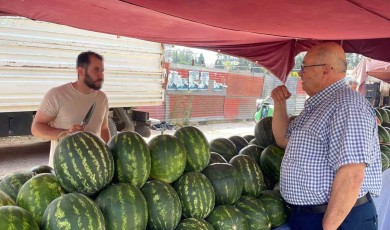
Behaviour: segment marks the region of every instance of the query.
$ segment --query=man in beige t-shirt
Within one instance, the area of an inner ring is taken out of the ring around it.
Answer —
[[[51,140],[50,156],[49,161],[49,166],[53,166],[53,154],[59,140],[69,134],[79,131],[88,131],[93,133],[100,137],[106,142],[110,139],[110,135],[108,125],[108,101],[106,95],[100,90],[104,80],[104,74],[103,57],[96,53],[89,51],[80,54],[77,59],[77,69],[78,77],[77,81],[69,83],[53,88],[46,93],[38,109],[33,122],[31,130],[33,135],[45,139]],[[89,122],[85,127],[80,124],[87,113],[92,104],[95,103],[96,106]]]

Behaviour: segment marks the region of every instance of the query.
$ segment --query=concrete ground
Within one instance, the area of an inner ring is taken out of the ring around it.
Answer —
[[[47,164],[50,144],[37,138],[30,136],[18,137],[0,138],[0,178],[1,178],[13,172],[24,170],[28,170],[34,166],[38,165]],[[240,136],[249,135],[254,135],[254,129],[255,125],[254,121],[235,121],[235,122],[194,125],[196,127],[201,130],[209,141],[221,137],[227,138],[236,135]],[[144,139],[148,141],[155,136],[161,134],[161,132],[152,130],[152,136]],[[166,130],[164,134],[173,134],[176,130]]]

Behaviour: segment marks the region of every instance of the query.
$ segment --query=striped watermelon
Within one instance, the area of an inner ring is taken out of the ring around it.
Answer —
[[[232,205],[219,205],[214,209],[210,215],[206,220],[213,226],[215,230],[249,230],[249,227],[248,222],[244,214]]]
[[[15,202],[20,189],[25,182],[34,176],[34,173],[30,172],[16,172],[4,177],[0,182],[0,190],[1,190],[7,194],[8,194]]]
[[[105,223],[103,215],[100,210],[96,203],[86,196],[79,193],[68,193],[58,198],[51,202],[45,211],[42,219],[41,228],[43,230],[71,229],[82,229],[95,230],[99,229],[104,230],[105,228]]]
[[[256,141],[258,144],[260,146],[264,148],[265,148],[270,145],[272,145],[276,143],[275,140],[272,130],[272,117],[266,117],[262,119],[256,124],[254,132],[255,134]]]
[[[112,153],[115,163],[115,169],[114,180],[118,182],[130,183],[137,188],[141,188],[146,182],[150,174],[151,162],[150,152],[147,144],[145,141],[137,132],[122,132],[114,135],[108,143],[108,146]]]
[[[255,136],[253,135],[244,135],[243,138],[247,140],[248,144],[251,140],[255,139]]]
[[[141,189],[141,193],[142,192],[146,200],[148,208],[148,222],[147,229],[154,230],[170,230],[174,229],[179,223],[181,219],[182,211],[180,200],[175,190],[168,184],[157,180],[147,182]]]
[[[194,171],[199,172],[203,170],[208,164],[210,159],[210,149],[209,144],[204,134],[198,129],[194,127],[190,126],[179,128],[174,134],[184,145],[186,149],[186,166],[185,171]]]
[[[390,136],[388,132],[385,128],[386,127],[380,126],[378,126],[378,134],[379,142],[382,143],[389,144],[390,142]]]
[[[0,207],[0,230],[25,230],[23,229],[30,230],[39,230],[39,226],[35,221],[31,213],[30,213],[26,210],[20,207],[16,206],[4,206]]]
[[[260,156],[264,148],[261,147],[256,145],[248,145],[239,152],[239,155],[246,155],[250,157],[255,160],[255,161],[259,166],[260,164]]]
[[[375,108],[374,110],[377,118],[378,118],[380,124],[379,125],[383,123],[383,119],[381,114],[378,110],[378,109]]]
[[[253,197],[247,196],[242,196],[239,200],[235,205],[235,207],[243,213],[246,217],[248,222],[249,228],[249,229],[254,230],[269,230],[271,227],[271,222],[269,218],[266,210],[264,206],[261,201]]]
[[[129,183],[121,183],[112,185],[106,188],[100,193],[95,201],[99,207],[103,214],[105,220],[106,228],[114,230],[117,229],[128,229],[130,225],[132,229],[137,230],[141,230],[146,229],[148,217],[148,214],[146,201],[141,191],[131,184]]]
[[[267,190],[262,192],[258,199],[261,201],[265,208],[268,214],[268,216],[271,222],[271,227],[274,228],[286,223],[287,219],[287,216],[285,212],[285,209],[282,198],[276,192]]]
[[[218,163],[228,163],[224,158],[223,156],[218,153],[214,152],[211,152],[210,155],[211,155],[210,159],[209,164]]]
[[[111,182],[114,174],[114,161],[111,153],[108,147],[100,138],[89,132],[77,132],[62,139],[56,147],[53,160],[55,173],[61,186],[68,192],[77,192],[89,196],[94,194],[99,191]]]
[[[35,174],[49,173],[53,173],[51,174],[55,175],[55,172],[53,168],[47,165],[38,165],[33,167],[29,170]]]
[[[278,182],[280,178],[280,169],[282,161],[284,154],[284,149],[281,148],[276,145],[270,145],[261,153],[260,160],[260,166],[262,171],[267,178],[270,179],[272,184],[274,184]]]
[[[390,147],[386,145],[380,145],[380,149],[382,153],[384,153],[390,160]]]
[[[186,150],[183,144],[179,139],[172,135],[159,135],[149,140],[149,146],[151,157],[151,167],[150,178],[160,180],[167,183],[171,183],[179,178],[183,173],[186,166]]]
[[[226,138],[216,138],[210,142],[210,151],[212,152],[216,152],[223,156],[227,161],[230,161],[231,158],[238,154],[237,149],[234,143],[230,140]]]
[[[38,224],[40,224],[42,219],[43,214],[48,205],[54,200],[64,194],[65,192],[57,181],[56,177],[50,173],[44,173],[36,176],[28,180],[21,188],[18,194],[16,201],[17,205],[27,210],[31,213]]]
[[[229,163],[235,167],[241,175],[241,176],[243,180],[243,188],[242,195],[246,195],[254,197],[258,197],[259,196],[263,186],[263,175],[259,165],[252,158],[248,156],[242,155],[237,155],[231,159]]]
[[[11,206],[15,205],[15,203],[13,199],[7,194],[4,192],[0,190],[0,208],[1,206],[5,206],[9,205]]]
[[[389,168],[389,163],[390,165],[389,158],[383,153],[381,153],[381,159],[382,167],[382,171],[387,170],[385,169]]]
[[[215,194],[215,198],[216,204],[233,204],[240,198],[243,188],[243,180],[240,173],[235,169],[235,167],[230,164],[226,163],[215,163],[206,167],[203,173],[210,181],[213,186]]]
[[[240,136],[232,136],[227,139],[231,140],[235,145],[237,150],[237,153],[241,151],[241,149],[242,149],[248,145],[248,141],[242,137]]]
[[[175,230],[214,230],[213,226],[211,224],[200,218],[189,218],[182,220],[176,228]]]
[[[191,217],[204,218],[208,216],[214,208],[215,202],[215,196],[213,187],[211,183],[206,176],[201,173],[197,172],[189,172],[182,175],[175,183],[175,189],[181,201],[183,213],[183,216],[187,218]]]

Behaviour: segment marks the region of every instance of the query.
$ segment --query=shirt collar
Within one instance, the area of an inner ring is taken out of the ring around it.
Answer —
[[[315,108],[322,100],[324,98],[326,98],[332,95],[333,94],[338,90],[347,86],[344,79],[342,79],[338,81],[329,86],[313,96],[307,99],[305,103],[305,107],[311,108]]]

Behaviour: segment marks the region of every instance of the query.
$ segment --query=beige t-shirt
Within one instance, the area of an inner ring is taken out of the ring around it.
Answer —
[[[88,124],[85,128],[85,130],[93,133],[100,137],[101,133],[101,127],[105,117],[108,115],[108,101],[105,93],[99,90],[95,90],[93,93],[87,94],[82,93],[76,90],[71,83],[67,83],[58,87],[53,88],[46,93],[38,109],[40,111],[44,113],[45,115],[55,117],[55,118],[49,125],[52,127],[63,129],[67,129],[76,124],[80,124],[93,103],[96,102],[95,109]],[[49,162],[49,166],[53,166],[53,159],[54,151],[58,143],[58,140],[52,140],[51,144]]]

